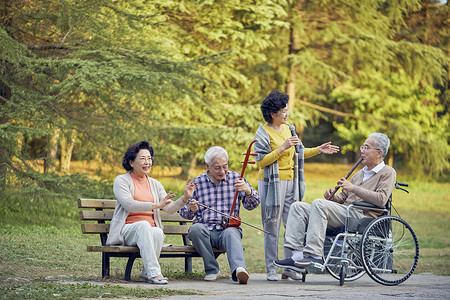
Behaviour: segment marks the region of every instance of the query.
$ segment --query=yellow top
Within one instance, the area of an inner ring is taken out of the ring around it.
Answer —
[[[277,131],[273,129],[267,125],[264,125],[263,128],[269,135],[272,152],[264,156],[262,160],[257,161],[260,168],[258,176],[258,180],[264,180],[264,167],[268,166],[278,160],[279,172],[279,180],[294,180],[294,162],[293,158],[295,151],[295,147],[292,147],[284,151],[281,155],[277,149],[284,143],[286,139],[292,136],[289,126],[284,124],[282,127],[282,131]],[[305,148],[304,154],[304,158],[308,158],[319,154],[318,147],[314,148]]]

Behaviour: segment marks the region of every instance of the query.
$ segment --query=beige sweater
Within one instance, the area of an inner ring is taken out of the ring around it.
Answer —
[[[351,179],[350,182],[354,184],[352,192],[342,191],[341,193],[334,195],[333,201],[346,205],[350,205],[353,201],[360,201],[370,203],[382,207],[386,204],[393,190],[396,179],[396,172],[392,167],[385,165],[380,171],[365,181],[363,181],[363,174],[362,170],[358,171]],[[376,217],[380,214],[366,211],[365,214],[372,217]]]
[[[134,191],[134,185],[130,173],[126,173],[118,176],[115,179],[113,189],[114,194],[117,200],[114,213],[110,225],[109,233],[106,245],[124,245],[124,239],[122,233],[122,229],[129,214],[129,212],[143,212],[153,210],[153,204],[162,200],[167,194],[161,183],[153,178],[148,177],[148,178],[155,203],[149,202],[142,202],[133,199]],[[169,200],[170,203],[162,209],[172,215],[185,205],[181,196],[178,200],[174,201]],[[154,219],[157,227],[163,228],[159,209],[154,209]]]

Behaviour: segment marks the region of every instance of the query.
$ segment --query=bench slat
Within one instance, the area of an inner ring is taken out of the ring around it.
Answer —
[[[101,211],[91,210],[83,210],[79,212],[80,216],[80,220],[109,221],[112,219],[114,211],[110,210]],[[192,223],[192,220],[187,220],[183,218],[178,214],[168,214],[164,212],[161,212],[161,218],[163,222],[181,222]]]
[[[87,199],[82,198],[78,199],[78,207],[81,208],[108,209],[113,209],[115,208],[116,200],[106,199]]]
[[[117,201],[112,199],[84,199],[82,198],[78,200],[78,207],[81,208],[106,209],[113,209],[110,211],[82,211],[84,215],[80,214],[81,220],[107,220],[111,220],[114,211],[115,205]],[[183,218],[177,213],[173,214],[169,214],[161,210],[161,217],[163,222],[192,222],[192,220],[188,220]]]
[[[160,211],[161,218],[163,222],[182,222],[191,223],[194,221],[192,220],[188,220],[181,217],[178,213],[170,214],[167,213],[163,211]]]
[[[93,220],[100,221],[98,220],[105,221],[111,221],[114,211],[113,211],[110,210],[106,211],[85,210],[79,212],[80,216],[80,220]]]
[[[131,252],[134,253],[139,253],[139,248],[135,246],[87,246],[87,251],[90,252],[103,252],[126,253]],[[182,252],[191,253],[195,253],[197,252],[193,246],[165,246],[164,248],[163,246],[161,252],[175,253],[179,252],[184,253]],[[226,253],[222,250],[218,250],[220,249],[213,248],[214,253]]]
[[[105,234],[109,233],[109,228],[110,224],[81,224],[82,233],[85,234]],[[164,230],[163,230],[166,235],[187,235],[190,225],[164,225]]]
[[[187,235],[190,227],[190,225],[164,225],[164,229],[163,230],[166,235],[172,235],[170,234],[177,235],[175,234],[183,235]]]
[[[112,219],[114,211],[108,210],[104,211],[88,210],[83,210],[79,212],[80,216],[80,220],[106,221],[110,221]],[[181,222],[192,223],[192,220],[187,220],[183,218],[178,214],[168,214],[164,212],[161,212],[161,218],[163,222]]]
[[[109,228],[110,224],[81,224],[82,233],[85,234],[105,234],[109,233]]]

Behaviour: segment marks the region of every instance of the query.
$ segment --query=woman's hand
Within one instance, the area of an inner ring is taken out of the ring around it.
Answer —
[[[339,151],[339,147],[334,145],[331,145],[331,142],[326,142],[318,147],[319,154],[320,153],[329,154],[333,154],[338,152]]]
[[[195,189],[195,188],[199,185],[195,182],[190,183],[191,179],[192,178],[189,178],[186,183],[184,189],[183,202],[186,204],[192,196]]]
[[[285,142],[277,149],[280,154],[291,147],[294,146],[300,145],[300,141],[297,136],[292,136],[285,140]]]
[[[176,196],[176,195],[172,193],[169,190],[169,192],[160,202],[153,204],[153,210],[156,209],[161,209],[165,207],[166,205],[170,204],[170,199]]]
[[[234,187],[237,191],[241,192],[245,192],[248,197],[250,195],[252,191],[249,185],[242,179],[236,179],[236,181]]]

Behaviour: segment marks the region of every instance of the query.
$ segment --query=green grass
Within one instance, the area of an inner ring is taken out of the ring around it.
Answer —
[[[182,291],[164,288],[152,289],[127,288],[116,285],[101,285],[85,283],[69,284],[63,284],[63,285],[45,281],[38,281],[34,283],[22,283],[12,286],[0,286],[0,299],[43,299],[58,298],[62,299],[91,298],[144,298],[146,299],[164,296],[180,295],[199,295],[199,293],[194,291]]]
[[[126,258],[111,258],[111,276],[106,286],[88,285],[86,281],[102,282],[101,275],[101,255],[97,253],[88,253],[85,246],[101,244],[98,235],[81,235],[76,199],[69,203],[56,200],[31,203],[28,199],[19,199],[11,196],[0,200],[0,270],[0,298],[52,298],[58,295],[63,298],[126,297],[124,298],[158,297],[158,294],[149,294],[149,289],[123,288],[113,284],[123,281]],[[393,204],[402,217],[411,225],[418,237],[420,248],[420,257],[416,273],[431,272],[437,275],[450,275],[450,238],[449,234],[450,196],[450,183],[446,182],[427,183],[412,181],[407,175],[399,172],[397,180],[410,183],[410,195],[396,190],[393,194]],[[307,190],[305,201],[309,202],[321,196],[326,189],[333,186],[340,177],[345,175],[352,166],[346,165],[306,164]],[[243,243],[245,250],[247,267],[251,273],[265,273],[263,242],[263,233],[248,226],[243,225],[244,234]],[[171,259],[160,259],[163,274],[172,279],[184,280],[199,279],[204,276],[202,259],[193,258],[193,275],[184,274],[184,259],[180,258]],[[180,195],[186,180],[171,177],[159,178],[166,188]],[[260,207],[252,211],[241,210],[241,219],[261,228]],[[226,255],[221,255],[218,260],[221,267],[222,277],[230,277]],[[142,267],[141,260],[137,260],[132,273],[132,280],[138,281]],[[253,186],[257,187],[257,175],[255,169],[250,169],[245,175]],[[168,236],[165,242],[177,244],[181,243],[180,237]],[[163,295],[181,292],[164,289]],[[79,282],[80,284],[59,284],[64,281]],[[279,243],[280,255],[282,252],[282,231]],[[160,293],[160,289],[151,292]],[[204,171],[199,169],[198,174]]]

